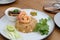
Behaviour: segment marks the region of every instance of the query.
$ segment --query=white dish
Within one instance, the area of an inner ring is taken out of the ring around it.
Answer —
[[[8,12],[11,11],[15,10],[13,9],[19,9],[17,10],[21,11],[21,9],[16,7],[11,7],[7,9],[6,8],[5,14],[10,21],[16,21],[16,16],[10,16]]]
[[[48,22],[49,27],[49,31],[48,35],[41,35],[41,34],[37,32],[25,33],[19,32],[23,39],[24,40],[40,40],[45,38],[51,34],[54,28],[54,23],[52,19],[49,21]],[[6,27],[6,25],[10,25],[14,26],[15,24],[15,22],[12,22],[8,20],[6,16],[3,16],[0,20],[0,33],[5,37],[9,39],[11,39],[6,35],[6,31],[5,33],[4,30]],[[31,16],[30,13],[32,11],[36,11],[37,12],[37,16],[34,16],[35,19],[37,19],[37,21],[42,18],[48,18],[48,15],[43,12],[37,10],[29,9],[21,9],[25,11],[26,11],[27,15]],[[19,40],[20,40],[20,39],[19,38]]]
[[[60,12],[58,13],[54,16],[54,20],[57,26],[60,27]]]
[[[0,0],[0,4],[8,4],[16,1],[17,0]]]

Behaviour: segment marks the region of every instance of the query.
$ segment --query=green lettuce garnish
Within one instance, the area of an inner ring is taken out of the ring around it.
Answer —
[[[47,23],[48,20],[50,20],[50,18],[48,19],[45,18],[44,20],[43,18],[39,20],[39,23],[37,23],[35,29],[32,31],[36,32],[40,32],[42,36],[43,35],[47,35],[49,31],[49,25]]]

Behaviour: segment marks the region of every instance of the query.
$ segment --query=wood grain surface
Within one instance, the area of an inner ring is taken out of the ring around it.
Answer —
[[[16,0],[16,2],[10,4],[4,5],[0,5],[0,16],[1,18],[4,14],[4,12],[7,8],[12,7],[13,7],[26,8],[36,9],[42,11],[49,15],[50,16],[51,16],[53,20],[55,14],[49,13],[48,13],[44,11],[43,10],[43,6],[48,4],[49,5],[50,5],[56,2],[59,2],[59,0],[58,1],[56,0]],[[60,30],[55,24],[55,28],[51,35],[44,39],[45,40],[60,40]],[[5,38],[4,38],[0,33],[0,40],[9,40]]]

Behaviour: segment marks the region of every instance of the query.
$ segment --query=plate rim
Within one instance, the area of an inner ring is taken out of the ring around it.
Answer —
[[[60,12],[58,12],[54,17],[54,21],[56,25],[60,28],[60,27],[56,22],[55,18]]]
[[[12,0],[14,1],[4,3],[0,3],[1,5],[4,4],[9,4],[15,2],[17,0]]]

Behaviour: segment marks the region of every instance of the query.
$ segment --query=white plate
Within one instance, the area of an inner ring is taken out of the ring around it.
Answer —
[[[48,35],[42,35],[39,33],[32,32],[30,33],[25,33],[19,32],[23,39],[26,40],[40,40],[44,38],[45,38],[51,34],[54,28],[54,23],[52,19],[49,21],[48,22],[49,27],[49,31]],[[6,35],[6,31],[5,33],[4,30],[7,24],[8,25],[13,25],[14,27],[15,23],[16,22],[12,22],[8,20],[6,16],[3,16],[0,20],[0,33],[5,37],[9,39],[11,39]],[[40,11],[31,9],[21,9],[25,11],[26,11],[27,15],[31,16],[30,13],[32,11],[36,11],[37,12],[37,16],[34,16],[35,19],[37,19],[37,21],[42,18],[48,18],[48,15]]]
[[[17,0],[0,0],[0,4],[8,4],[16,1]]]
[[[54,20],[57,26],[60,27],[60,12],[58,13],[54,16]]]

